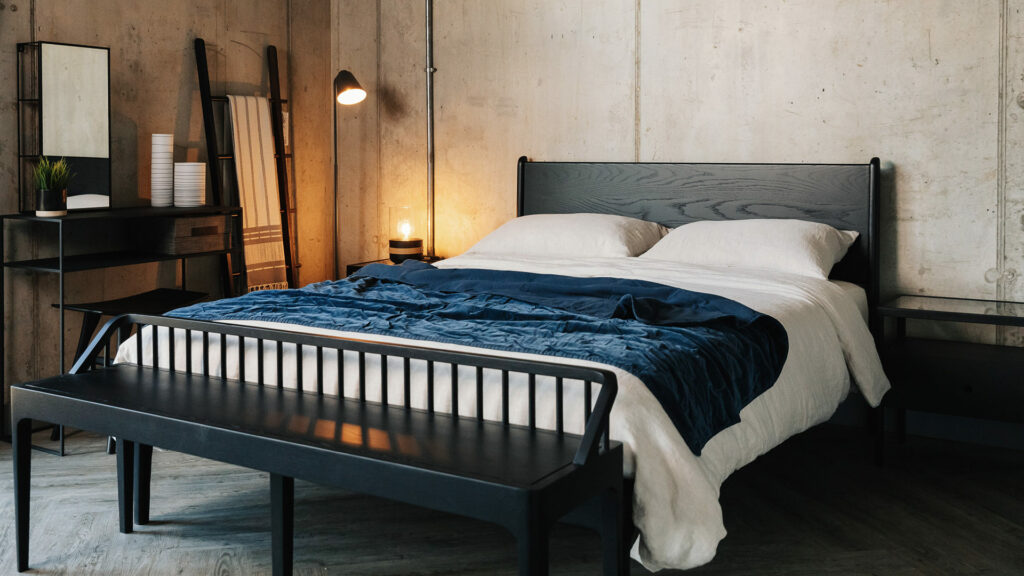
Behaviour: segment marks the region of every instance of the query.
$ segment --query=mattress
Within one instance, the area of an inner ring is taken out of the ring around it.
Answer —
[[[864,291],[852,284],[760,270],[685,265],[639,258],[585,258],[560,260],[547,258],[503,257],[469,254],[442,261],[437,266],[499,269],[586,277],[605,276],[646,280],[685,289],[718,294],[778,319],[789,336],[789,355],[776,384],[740,411],[741,421],[717,434],[706,444],[699,458],[690,451],[659,403],[640,380],[617,368],[590,362],[516,353],[497,355],[596,366],[613,371],[619,380],[619,393],[611,415],[611,436],[625,444],[625,474],[634,479],[634,523],[642,533],[631,553],[649,570],[696,567],[711,560],[726,532],[718,499],[721,484],[731,473],[796,433],[828,419],[851,389],[851,381],[870,404],[877,405],[889,387],[865,321],[867,309]],[[492,354],[496,351],[357,333],[348,333],[266,322],[239,322],[247,325]],[[413,365],[413,406],[425,406],[425,367]],[[343,357],[347,396],[356,395],[357,354]],[[211,349],[211,374],[224,369],[229,377],[237,375],[236,354],[227,353],[228,366],[216,366],[220,355]],[[295,388],[294,349],[285,348],[284,386]],[[513,401],[512,422],[525,421],[525,410],[515,407],[523,383],[510,379]],[[472,385],[460,387],[460,414],[474,406]],[[368,358],[368,390],[379,384],[379,359]],[[436,387],[435,406],[442,411],[452,404],[447,387]],[[500,418],[499,394],[490,393],[484,417]],[[116,361],[135,362],[135,346],[131,339],[120,348]],[[538,406],[553,405],[552,387],[538,384]],[[335,375],[337,358],[325,351],[325,375]],[[578,402],[581,389],[566,385],[567,405]],[[582,431],[582,414],[565,422],[568,431]],[[314,356],[307,350],[304,375],[316,374]],[[538,426],[553,426],[553,411],[538,414]],[[325,393],[337,393],[337,381],[324,381]],[[501,386],[496,374],[484,384],[489,388]],[[389,389],[390,397],[401,400],[401,391]],[[160,335],[161,346],[166,346],[167,336]],[[391,385],[399,385],[400,378],[390,378]],[[143,341],[151,339],[148,331],[143,331]],[[181,333],[176,345],[185,346]],[[467,382],[473,378],[472,370],[465,375]]]

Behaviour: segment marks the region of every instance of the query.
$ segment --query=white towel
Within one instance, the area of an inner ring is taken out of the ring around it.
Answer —
[[[243,213],[243,239],[248,291],[288,288],[276,164],[269,101],[261,97],[228,95],[229,104],[239,198]]]

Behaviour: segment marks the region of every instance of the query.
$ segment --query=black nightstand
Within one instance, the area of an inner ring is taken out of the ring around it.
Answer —
[[[895,330],[885,330],[880,351],[886,371],[894,387],[886,397],[885,406],[897,407],[899,435],[905,434],[905,410],[910,410],[1019,422],[1024,422],[1024,348],[957,341],[936,340],[907,336],[907,320],[921,320],[1011,326],[1024,326],[1024,303],[920,296],[900,296],[877,308],[883,319],[895,319]]]
[[[394,265],[389,259],[382,259],[380,260],[368,261],[349,264],[346,265],[346,276],[350,275],[361,269],[361,268],[370,264],[377,264],[377,263],[389,265]],[[435,263],[443,259],[437,256],[424,256],[419,260],[429,263]]]

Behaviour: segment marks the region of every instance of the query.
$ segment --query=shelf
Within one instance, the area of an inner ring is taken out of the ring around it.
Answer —
[[[130,313],[152,315],[162,315],[172,310],[196,303],[208,296],[206,293],[186,290],[161,288],[123,298],[91,303],[71,304],[65,304],[64,309],[73,311],[109,315],[117,315]],[[54,303],[55,308],[60,307]]]
[[[143,253],[124,251],[64,256],[64,272],[72,272],[156,262],[230,253],[230,249],[189,254],[171,254]],[[58,257],[15,261],[4,262],[4,267],[56,273],[60,271]]]
[[[196,215],[237,214],[241,212],[240,208],[213,206],[204,206],[187,208],[177,207],[165,207],[140,206],[134,207],[78,210],[70,211],[67,215],[59,217],[40,217],[31,212],[16,213],[0,215],[1,219],[44,222],[70,222],[87,220],[120,219],[158,217],[176,217]]]
[[[1020,326],[1024,327],[1024,303],[1017,302],[903,295],[878,307],[879,313],[886,317],[989,324],[993,325]]]

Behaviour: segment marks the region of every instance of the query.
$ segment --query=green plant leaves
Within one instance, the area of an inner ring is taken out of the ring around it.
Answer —
[[[69,182],[74,176],[65,158],[56,161],[52,161],[44,156],[41,155],[33,171],[33,178],[38,189],[55,190],[65,190]]]

